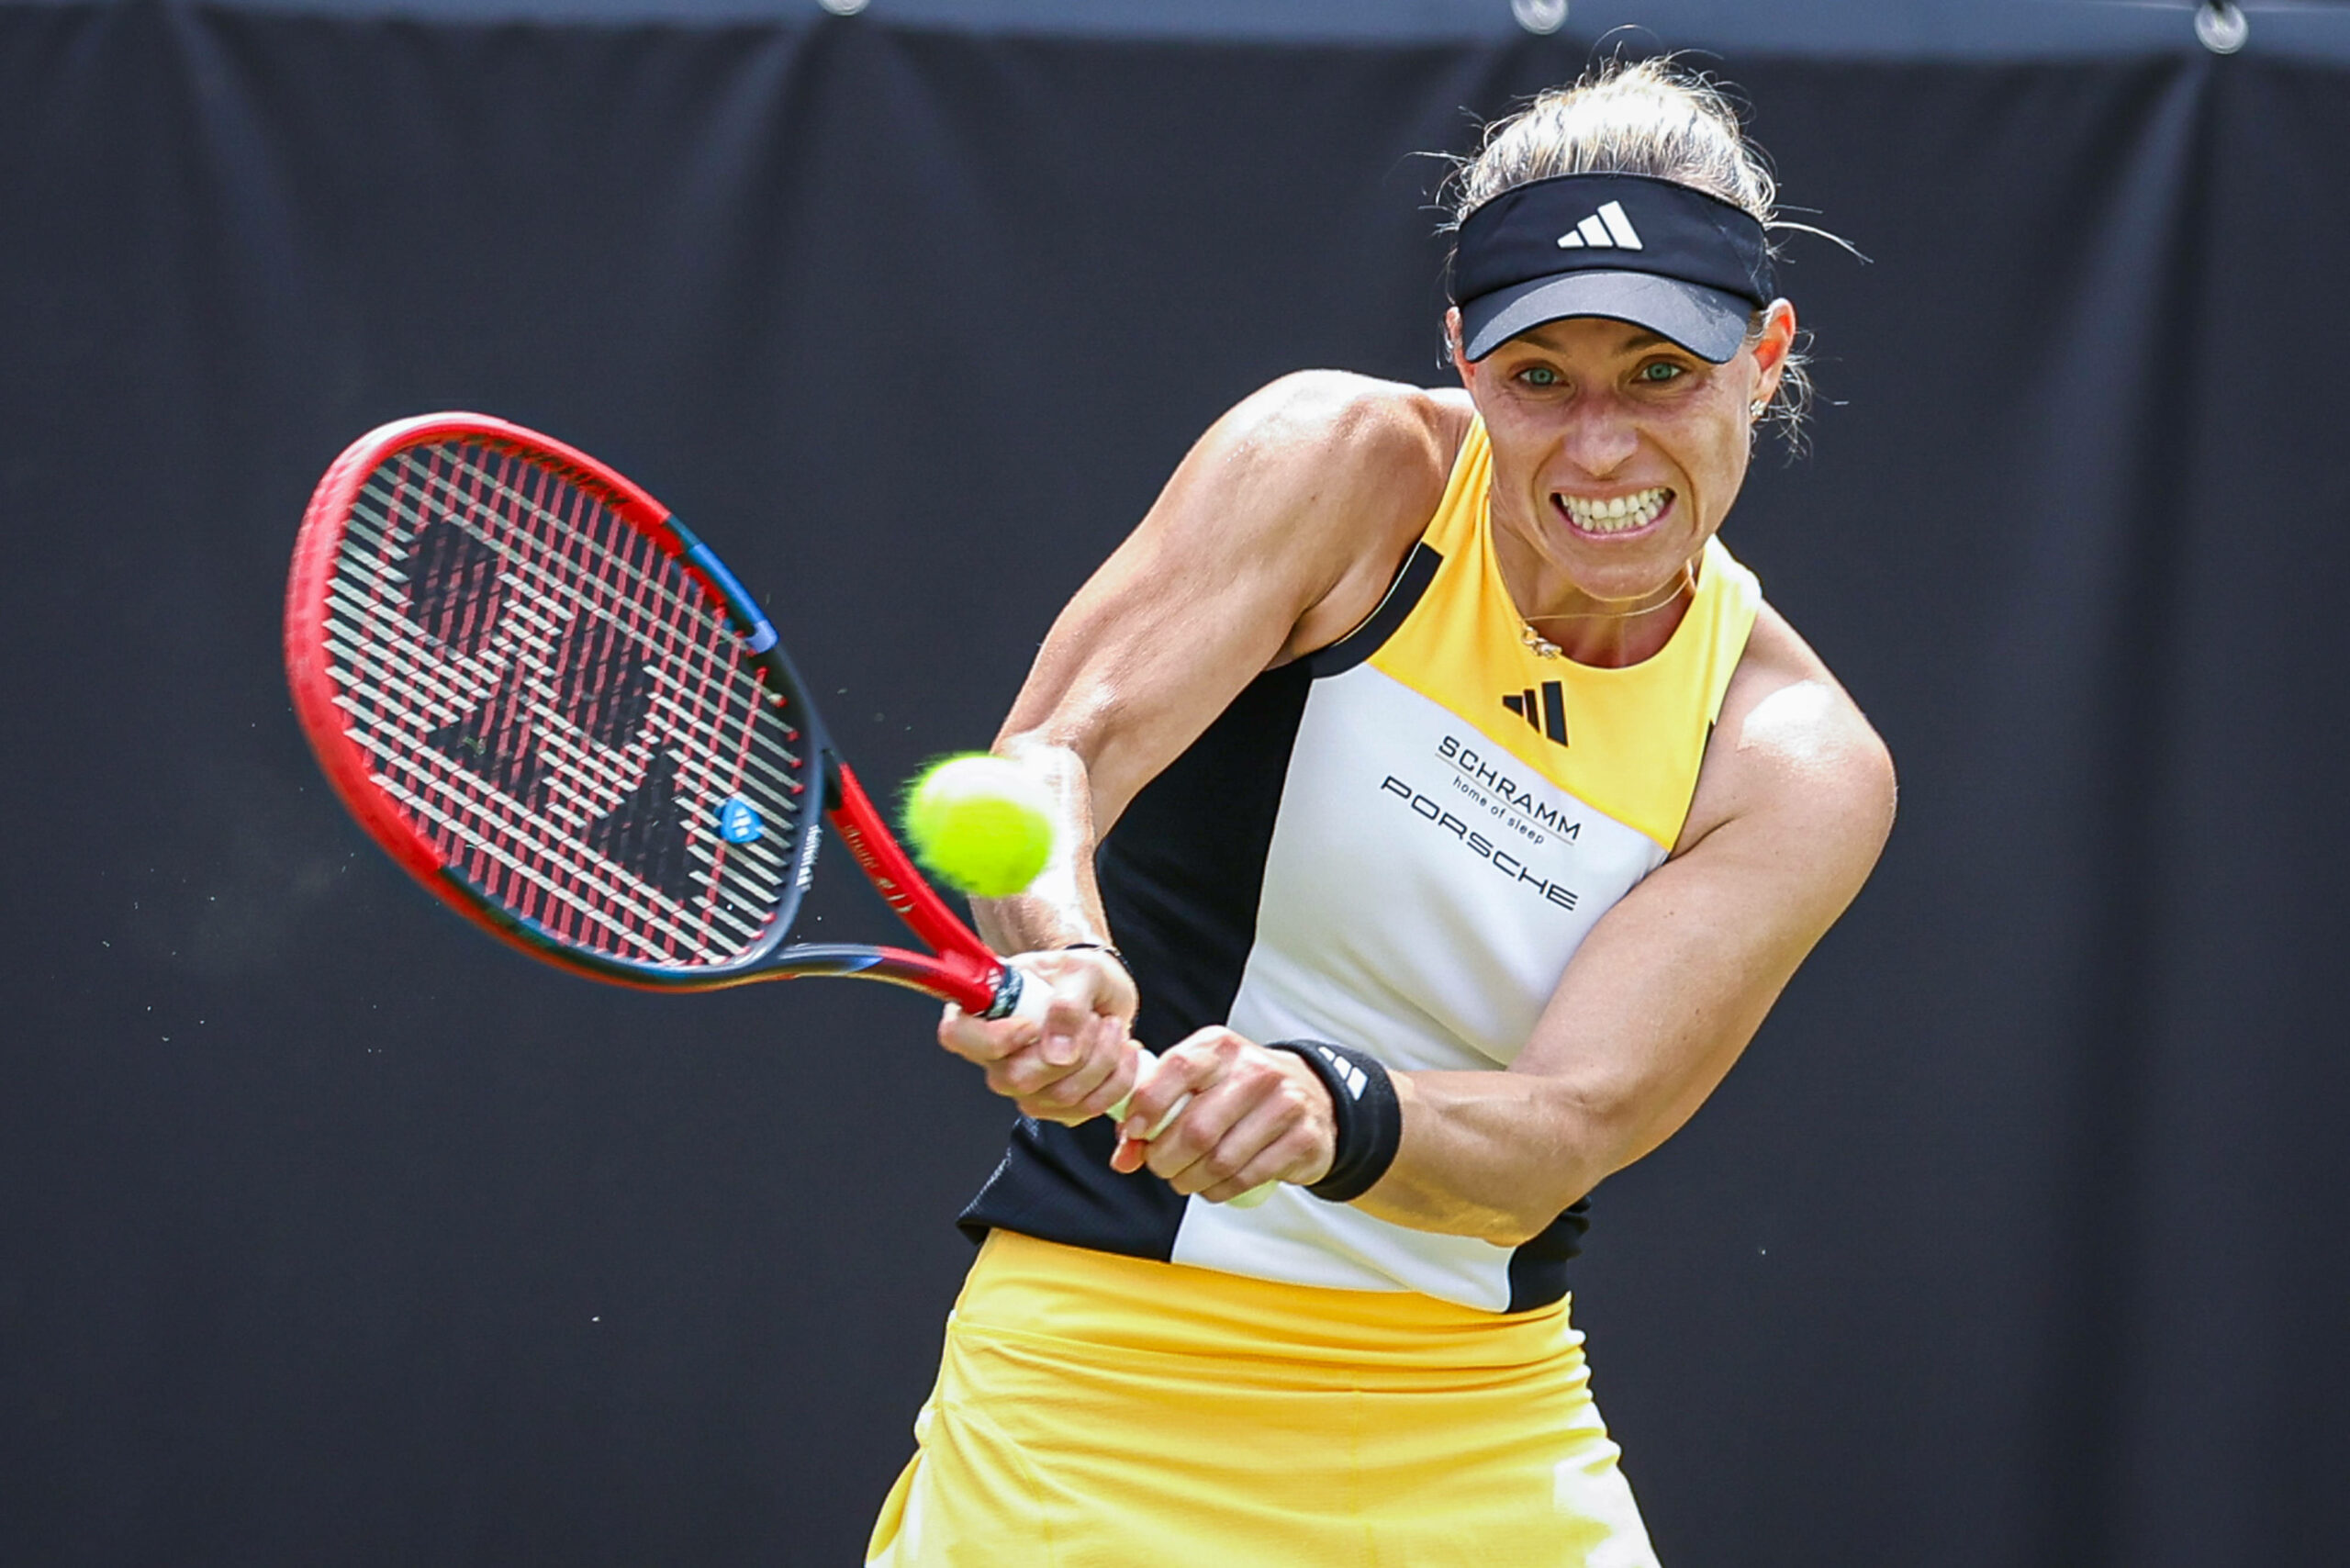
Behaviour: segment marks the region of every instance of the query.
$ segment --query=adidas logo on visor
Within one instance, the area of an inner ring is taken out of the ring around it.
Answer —
[[[1577,227],[1558,238],[1557,244],[1559,248],[1618,248],[1629,250],[1643,249],[1642,242],[1619,201],[1610,200],[1600,207],[1595,214],[1583,219]]]

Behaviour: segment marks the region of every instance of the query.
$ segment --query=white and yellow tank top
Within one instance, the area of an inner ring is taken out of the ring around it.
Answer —
[[[1203,1025],[1221,1023],[1255,1040],[1320,1038],[1371,1051],[1395,1071],[1500,1070],[1514,1060],[1583,940],[1601,916],[1668,857],[1685,819],[1712,725],[1762,601],[1756,579],[1715,540],[1701,557],[1695,598],[1665,648],[1638,666],[1601,669],[1536,653],[1500,576],[1487,513],[1491,455],[1482,424],[1472,424],[1437,513],[1376,613],[1337,644],[1258,678],[1200,739],[1138,795],[1102,848],[1099,872],[1113,932],[1142,987],[1136,1037],[1163,1050]],[[1110,1172],[1111,1128],[1101,1120],[1078,1128],[1023,1121],[1004,1161],[961,1220],[974,1236],[997,1226],[1066,1243],[1303,1284],[1412,1291],[1496,1312],[1526,1310],[1559,1299],[1585,1221],[1582,1204],[1519,1249],[1407,1229],[1287,1186],[1254,1210],[1184,1199],[1154,1177]]]

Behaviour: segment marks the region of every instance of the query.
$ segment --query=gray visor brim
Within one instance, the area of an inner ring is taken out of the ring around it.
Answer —
[[[1483,296],[1460,307],[1466,356],[1473,362],[1483,358],[1508,339],[1554,320],[1581,317],[1607,318],[1651,330],[1715,364],[1728,362],[1743,343],[1755,305],[1743,297],[1700,285],[1640,272],[1580,271],[1529,281]]]

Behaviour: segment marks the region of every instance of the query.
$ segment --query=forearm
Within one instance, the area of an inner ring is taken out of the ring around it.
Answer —
[[[1642,995],[1619,970],[1605,991],[1566,988],[1511,1070],[1400,1072],[1393,1075],[1403,1114],[1403,1135],[1390,1172],[1357,1203],[1396,1224],[1516,1245],[1538,1233],[1607,1176],[1648,1155],[1688,1121],[1735,1063],[1775,1000],[1784,977],[1732,985],[1719,970],[1707,982],[1693,958],[1673,968],[1680,980],[1667,996]]]
[[[1072,749],[1007,733],[995,748],[998,754],[1018,762],[1048,789],[1054,800],[1054,843],[1046,866],[1025,893],[1011,898],[972,901],[973,918],[980,935],[996,952],[1006,954],[1053,949],[1080,943],[1108,945],[1111,941],[1094,875],[1095,822],[1091,788],[1083,761]]]
[[[1644,992],[1611,965],[1606,987],[1564,989],[1512,1070],[1393,1073],[1404,1131],[1391,1171],[1357,1203],[1378,1216],[1409,1227],[1474,1236],[1510,1246],[1529,1238],[1612,1173],[1648,1155],[1687,1122],[1718,1086],[1759,1028],[1785,981],[1782,969],[1736,982],[1724,969],[1706,976],[1693,953],[1663,970],[1679,978],[1665,995]]]
[[[1433,1071],[1393,1074],[1403,1117],[1402,1140],[1387,1174],[1354,1205],[1390,1222],[1416,1229],[1477,1237],[1503,1245],[1515,1245],[1531,1238],[1622,1162],[1632,1140],[1622,1118],[1557,1080],[1519,1072]]]

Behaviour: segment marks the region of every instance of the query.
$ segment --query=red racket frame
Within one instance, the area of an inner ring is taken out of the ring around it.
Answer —
[[[763,980],[825,974],[870,979],[918,990],[985,1017],[1002,1017],[1017,1006],[1019,972],[1003,964],[921,876],[850,769],[833,749],[812,702],[763,617],[716,557],[645,490],[599,460],[562,442],[495,417],[453,410],[401,420],[372,431],[346,448],[321,477],[306,511],[289,574],[285,622],[285,656],[296,713],[332,789],[367,834],[417,880],[476,925],[535,958],[599,980],[655,991],[702,991]],[[752,658],[799,709],[794,721],[811,749],[824,814],[883,900],[934,952],[855,944],[784,944],[822,835],[814,821],[802,823],[786,901],[752,950],[725,965],[681,969],[617,958],[572,946],[492,902],[441,855],[372,778],[367,754],[349,737],[330,667],[325,605],[348,518],[367,476],[403,449],[461,441],[549,463],[565,479],[592,495],[695,577],[724,612]]]

